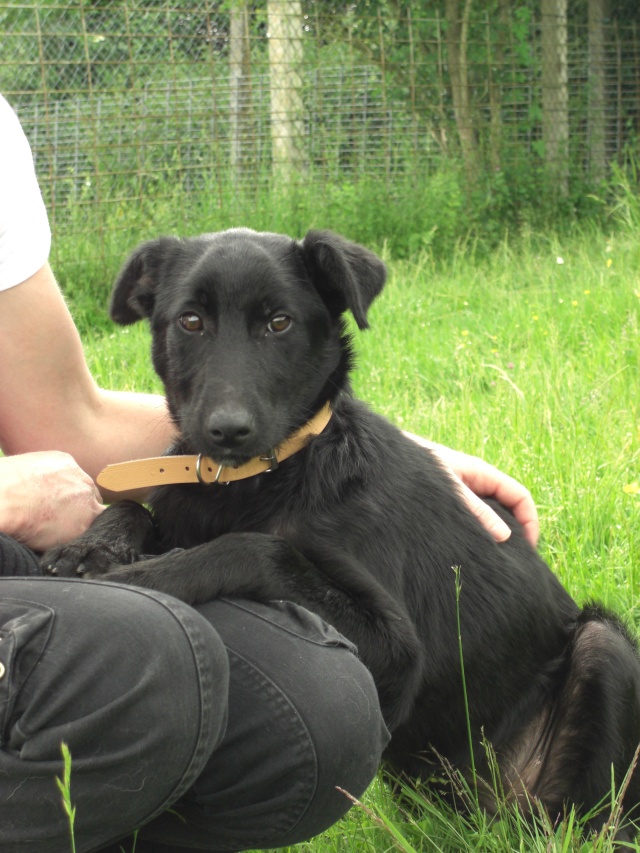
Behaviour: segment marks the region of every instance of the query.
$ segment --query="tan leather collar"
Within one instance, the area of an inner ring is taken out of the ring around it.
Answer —
[[[279,463],[303,448],[311,437],[320,434],[328,424],[333,412],[328,402],[312,419],[267,455],[255,457],[238,467],[226,467],[208,457],[200,455],[165,456],[131,461],[109,465],[97,477],[98,486],[116,492],[180,483],[223,484],[275,470]]]

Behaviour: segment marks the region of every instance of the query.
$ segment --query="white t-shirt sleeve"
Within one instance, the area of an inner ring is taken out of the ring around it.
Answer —
[[[48,259],[51,243],[51,234],[46,210],[36,176],[30,146],[16,115],[4,98],[0,94],[0,290],[7,289],[24,281],[39,270]]]

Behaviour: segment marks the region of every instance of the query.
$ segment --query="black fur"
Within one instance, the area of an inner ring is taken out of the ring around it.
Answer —
[[[497,506],[514,531],[507,543],[497,544],[468,511],[438,461],[349,394],[348,377],[352,358],[341,314],[350,309],[360,329],[367,326],[367,309],[384,285],[385,267],[374,254],[329,232],[310,231],[302,241],[240,229],[184,240],[165,238],[142,245],[130,258],[114,285],[111,316],[123,325],[147,317],[153,333],[153,364],[164,382],[169,408],[183,438],[171,453],[202,453],[227,464],[240,463],[277,445],[330,400],[335,412],[327,428],[272,473],[225,485],[184,485],[159,488],[150,500],[155,524],[143,507],[127,502],[112,506],[76,543],[45,555],[43,563],[65,576],[79,572],[159,589],[193,604],[223,595],[292,600],[317,612],[354,642],[376,681],[385,718],[393,734],[385,759],[394,770],[425,778],[440,771],[442,761],[469,775],[471,766],[457,625],[458,607],[475,766],[480,777],[490,779],[484,739],[494,748],[506,796],[519,802],[526,813],[540,802],[555,820],[569,802],[588,810],[610,793],[611,767],[620,787],[640,740],[640,669],[635,646],[615,616],[594,606],[581,610],[526,541],[513,517]],[[624,802],[627,818],[640,802],[638,774],[633,773]],[[495,806],[490,788],[480,784],[480,799],[487,808]],[[161,555],[129,566],[120,565],[147,553]]]

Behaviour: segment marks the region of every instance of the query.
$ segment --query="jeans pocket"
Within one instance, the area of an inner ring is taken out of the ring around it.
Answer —
[[[47,606],[27,600],[2,597],[0,601],[0,747],[4,746],[6,739],[6,729],[21,689],[39,660],[47,644],[54,618],[54,611]]]
[[[224,598],[228,605],[244,611],[301,640],[322,646],[335,647],[343,647],[357,656],[357,649],[354,644],[318,615],[300,605],[284,600],[271,601],[267,604],[243,599],[236,599]]]

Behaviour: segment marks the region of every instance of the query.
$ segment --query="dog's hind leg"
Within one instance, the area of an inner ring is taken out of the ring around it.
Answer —
[[[601,804],[588,821],[589,829],[598,830],[607,822],[611,813],[612,782],[617,796],[622,791],[622,824],[640,817],[640,772],[635,768],[636,752],[640,743],[640,662],[634,643],[616,617],[597,607],[587,607],[580,613],[563,668],[562,684],[552,706],[548,706],[528,733],[535,745],[524,764],[514,763],[515,776],[507,770],[511,792],[522,802],[524,798],[540,803],[554,821],[573,803],[584,816]],[[631,830],[622,828],[617,836],[628,837]]]

